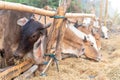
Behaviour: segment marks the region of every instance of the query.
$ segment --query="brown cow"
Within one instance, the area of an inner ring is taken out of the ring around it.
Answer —
[[[95,30],[92,26],[93,25],[91,25],[87,27],[86,25],[82,24],[78,25],[76,22],[77,25],[75,26],[81,31],[88,35],[93,35],[96,41],[97,49],[100,50],[101,48],[101,43],[100,34],[96,31]]]
[[[5,54],[4,59],[7,59],[4,61],[0,62],[0,63],[4,63],[5,61],[5,64],[10,65],[14,64],[13,63],[13,61],[10,61],[10,60],[13,55],[13,51],[15,50],[12,50],[16,48],[15,47],[19,41],[20,35],[20,28],[17,24],[17,20],[20,18],[24,17],[31,18],[29,17],[33,14],[22,12],[17,11],[5,10],[0,10],[0,19],[1,17],[0,22],[0,28],[3,29],[3,33],[2,38],[3,36],[2,40],[3,38],[3,44],[2,48],[5,50]]]
[[[71,53],[75,54],[79,57],[84,53],[86,57],[99,61],[101,57],[100,53],[98,52],[97,51],[89,41],[85,40],[83,40],[74,34],[75,33],[69,30],[71,29],[67,28],[65,34],[63,41],[62,52],[65,53],[65,51]]]
[[[65,32],[64,35],[65,33],[64,38],[62,44],[61,50],[62,48],[62,53],[73,54],[77,56],[78,57],[83,54],[85,53],[85,55],[89,58],[99,61],[101,58],[101,54],[95,49],[90,41],[82,39],[79,37],[73,32],[68,28],[70,27],[67,27]],[[48,17],[46,17],[46,23],[53,22],[53,19],[52,19]],[[44,16],[42,16],[40,20],[40,23],[41,21],[44,25],[45,21]],[[36,20],[40,19],[39,18],[39,15],[34,15],[36,16]],[[50,28],[48,31],[49,33]],[[70,26],[69,24],[68,26]]]

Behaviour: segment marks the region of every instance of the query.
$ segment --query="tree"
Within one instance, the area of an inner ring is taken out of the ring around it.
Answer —
[[[3,0],[5,1],[14,2],[27,4],[28,5],[37,7],[42,8],[47,5],[50,5],[52,7],[56,7],[54,8],[58,7],[58,5],[59,1],[57,0]]]

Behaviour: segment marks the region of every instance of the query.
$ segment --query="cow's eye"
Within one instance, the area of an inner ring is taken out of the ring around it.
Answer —
[[[30,37],[30,41],[33,42],[37,40],[39,35],[35,33],[36,34],[34,34]]]
[[[36,36],[37,35],[33,35],[32,38],[35,38]]]
[[[37,39],[37,35],[32,35],[32,39],[35,39],[33,40]]]

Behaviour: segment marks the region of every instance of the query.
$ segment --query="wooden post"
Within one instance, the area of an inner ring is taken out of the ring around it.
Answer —
[[[62,32],[63,28],[62,29],[63,26],[64,18],[60,18],[62,19],[54,19],[53,25],[52,29],[53,27],[52,31],[49,36],[48,36],[50,41],[46,42],[48,43],[47,46],[47,53],[51,53],[52,46],[53,47],[55,47],[55,49],[54,54],[58,54],[57,55],[61,54],[60,51],[61,53],[60,48],[61,45],[59,44],[62,42],[63,34],[62,36],[63,30]],[[63,3],[58,7],[57,12],[55,16],[65,16],[66,10],[67,10],[67,6],[65,2],[67,0],[63,0]],[[53,59],[51,58],[44,70],[43,70],[41,74],[44,74],[48,68]],[[55,46],[54,45],[55,42]]]
[[[56,47],[55,52],[56,54],[58,52],[58,48],[59,42],[61,38],[61,36],[59,36],[62,31],[61,31],[64,18],[60,18],[62,19],[54,19],[53,26],[53,32],[51,33],[50,34],[51,37],[49,37],[50,39],[48,40],[50,40],[47,45],[48,45],[47,48],[47,53],[51,53],[51,49],[52,47]],[[66,10],[67,7],[63,4],[59,6],[57,10],[57,12],[55,16],[65,16]],[[54,44],[56,45],[58,46],[54,46]],[[65,1],[66,0],[64,0],[64,1]]]
[[[99,19],[101,24],[102,19],[102,15],[103,7],[103,0],[100,0],[100,14]]]
[[[108,0],[106,0],[106,4],[105,11],[105,17],[104,22],[105,26],[107,26],[106,22],[108,15]]]

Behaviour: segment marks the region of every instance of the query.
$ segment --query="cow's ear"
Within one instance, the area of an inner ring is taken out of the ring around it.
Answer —
[[[25,17],[24,17],[22,18],[21,18],[17,20],[17,24],[20,26],[24,26],[28,21],[29,20]]]
[[[92,29],[91,32],[93,36],[94,36],[96,32],[95,29]]]

